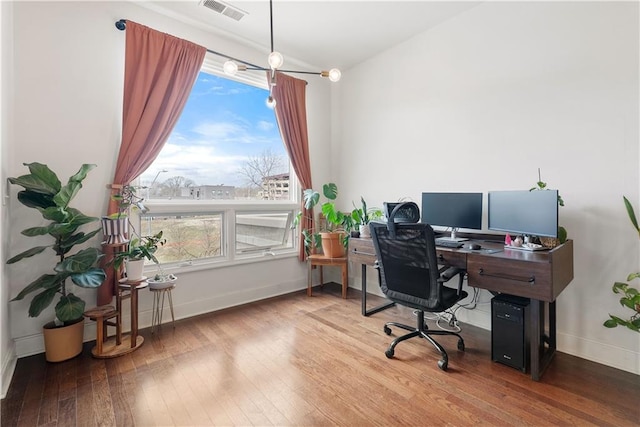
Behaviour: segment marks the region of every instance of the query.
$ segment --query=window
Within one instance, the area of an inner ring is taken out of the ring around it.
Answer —
[[[223,77],[221,66],[206,60],[180,118],[162,151],[154,162],[139,178],[139,185],[149,211],[140,215],[140,230],[143,235],[154,234],[162,230],[168,242],[155,254],[162,264],[185,265],[206,264],[247,260],[284,253],[295,254],[295,241],[291,223],[298,209],[297,196],[298,182],[290,172],[290,163],[276,121],[274,111],[267,107],[265,101],[268,95],[266,76],[260,73],[244,73],[242,82]]]

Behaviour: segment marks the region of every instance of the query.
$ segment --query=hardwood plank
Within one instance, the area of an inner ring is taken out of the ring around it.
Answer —
[[[139,331],[146,341],[138,350],[115,359],[93,359],[90,352],[94,344],[86,342],[82,355],[67,362],[46,363],[43,354],[20,359],[6,398],[2,400],[1,426],[126,426],[207,425],[316,426],[471,425],[520,426],[525,425],[638,426],[640,419],[636,396],[640,395],[640,377],[559,352],[539,383],[531,380],[527,373],[490,361],[490,332],[468,325],[461,325],[467,351],[458,351],[455,337],[436,337],[449,353],[449,371],[443,372],[436,366],[440,356],[428,342],[417,338],[400,343],[392,360],[383,355],[392,339],[405,331],[394,329],[392,336],[385,335],[381,326],[391,320],[413,325],[417,319],[408,308],[394,307],[366,318],[360,315],[360,292],[350,289],[346,300],[341,298],[339,284],[326,284],[323,289],[315,289],[311,298],[299,292],[178,321],[175,329],[166,323],[152,335],[149,329]],[[385,301],[373,295],[368,298],[371,305]]]

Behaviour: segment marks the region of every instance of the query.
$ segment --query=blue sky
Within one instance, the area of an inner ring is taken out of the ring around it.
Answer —
[[[200,73],[180,118],[165,146],[153,164],[141,177],[141,185],[148,185],[160,170],[165,169],[169,170],[159,175],[157,181],[161,182],[176,175],[194,180],[197,185],[215,185],[220,184],[242,186],[246,183],[237,172],[249,156],[257,156],[269,148],[273,154],[287,156],[277,126],[274,111],[266,107],[265,101],[268,95],[266,90],[201,72]]]

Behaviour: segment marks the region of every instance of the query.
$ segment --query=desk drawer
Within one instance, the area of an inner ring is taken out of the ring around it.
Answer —
[[[373,243],[371,239],[365,239],[351,238],[349,241],[349,261],[356,263],[364,264],[369,265],[373,265],[376,260],[375,249]]]
[[[554,301],[551,282],[551,263],[513,260],[506,262],[502,259],[470,254],[467,259],[468,284],[475,287],[543,301]]]
[[[439,265],[455,267],[465,269],[467,266],[467,255],[465,252],[448,250],[437,250],[437,260]]]

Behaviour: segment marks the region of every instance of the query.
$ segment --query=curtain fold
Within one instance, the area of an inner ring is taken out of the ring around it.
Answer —
[[[128,184],[148,168],[160,152],[181,114],[204,60],[206,48],[127,20],[126,33],[122,139],[113,181],[114,187]],[[98,305],[108,304],[112,299],[116,287],[113,268],[105,267],[107,278],[98,291]],[[107,264],[113,256],[113,248],[105,247],[103,265]],[[110,196],[108,214],[116,212],[117,206]],[[110,195],[118,191],[112,188]]]
[[[279,72],[275,72],[277,84],[273,87],[272,94],[276,102],[275,110],[277,122],[286,148],[295,173],[303,189],[313,188],[312,184],[310,158],[309,154],[306,106],[306,81]],[[300,206],[303,214],[300,223],[300,230],[313,228],[313,210],[307,211],[304,207],[304,200]],[[302,234],[299,238],[299,261],[305,261],[305,251]]]

